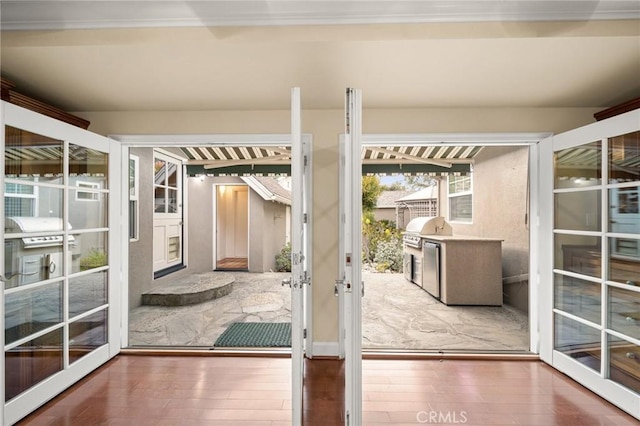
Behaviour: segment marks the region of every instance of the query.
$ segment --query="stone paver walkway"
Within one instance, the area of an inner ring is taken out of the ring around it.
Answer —
[[[527,351],[529,343],[527,315],[509,307],[451,307],[440,303],[415,285],[405,280],[402,274],[383,274],[364,271],[365,291],[362,312],[363,347],[371,349],[409,349],[435,351]],[[145,306],[134,309],[130,314],[130,346],[210,347],[220,334],[233,322],[253,321],[258,322],[286,322],[291,320],[291,298],[289,287],[281,287],[281,281],[291,274],[270,272],[262,274],[240,272],[232,273],[235,279],[233,291],[224,297],[194,305],[181,307]]]

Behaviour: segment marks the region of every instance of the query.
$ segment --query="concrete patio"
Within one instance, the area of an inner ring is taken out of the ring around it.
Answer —
[[[528,320],[525,314],[506,305],[502,307],[472,307],[446,306],[415,285],[405,280],[402,274],[377,273],[364,271],[365,293],[362,310],[363,348],[370,349],[444,351],[492,351],[527,352],[529,347]],[[142,306],[131,311],[129,318],[130,328],[129,335],[130,347],[175,347],[210,348],[221,333],[233,322],[288,322],[291,318],[291,305],[290,288],[281,286],[281,280],[291,274],[285,273],[258,273],[236,272],[231,274],[235,280],[231,293],[223,297],[194,305],[173,307],[161,306]]]

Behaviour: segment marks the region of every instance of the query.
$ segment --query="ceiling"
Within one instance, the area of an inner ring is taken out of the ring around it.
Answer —
[[[309,1],[54,1],[1,1],[0,6],[2,30],[1,75],[16,83],[17,90],[72,112],[92,111],[259,110],[289,109],[291,87],[301,86],[303,109],[343,109],[345,87],[362,88],[364,108],[549,107],[576,107],[605,108],[640,96],[640,1]]]

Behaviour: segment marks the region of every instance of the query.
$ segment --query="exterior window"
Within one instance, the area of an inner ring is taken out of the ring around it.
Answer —
[[[4,199],[5,203],[5,217],[14,217],[18,216],[27,217],[31,217],[35,216],[36,206],[36,195],[37,189],[35,186],[27,185],[22,185],[15,183],[6,183]]]
[[[180,180],[181,167],[180,163],[167,157],[156,154],[154,162],[154,185],[155,203],[154,212],[162,214],[175,214],[179,213],[180,203],[180,190],[181,178]]]
[[[139,207],[139,157],[134,155],[130,155],[129,162],[129,236],[130,240],[138,240]]]
[[[451,221],[466,222],[472,222],[473,187],[472,182],[472,174],[462,176],[448,176],[448,190],[449,220]]]
[[[79,188],[76,192],[76,201],[99,201],[99,192],[85,191],[80,189],[88,189],[93,190],[100,189],[100,183],[85,182],[79,181],[75,183],[78,189]]]

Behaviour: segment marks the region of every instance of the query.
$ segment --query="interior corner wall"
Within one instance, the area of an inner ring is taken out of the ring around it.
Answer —
[[[302,131],[313,136],[313,219],[312,230],[314,246],[313,251],[313,334],[315,342],[336,342],[338,334],[338,317],[337,302],[333,294],[333,283],[337,274],[338,226],[338,136],[344,132],[344,111],[340,109],[328,110],[302,110]],[[363,133],[415,133],[548,132],[559,133],[594,122],[593,114],[602,108],[428,108],[366,109],[368,93],[364,90]],[[219,134],[290,133],[290,110],[265,110],[261,111],[125,111],[73,112],[91,123],[90,130],[103,135],[122,134]],[[343,92],[334,95],[342,100]],[[302,87],[302,98],[304,106],[304,87]]]

